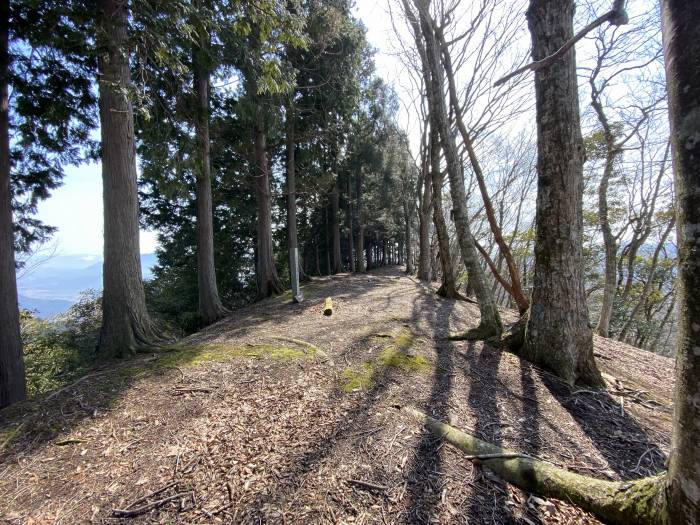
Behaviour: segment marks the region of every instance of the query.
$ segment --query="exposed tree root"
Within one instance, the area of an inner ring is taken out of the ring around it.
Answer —
[[[475,328],[460,332],[451,332],[446,339],[455,341],[464,340],[474,341],[477,340],[484,340],[488,341],[492,339],[498,339],[500,336],[497,327],[481,324]]]
[[[403,411],[409,414],[435,434],[466,453],[471,458],[478,460],[506,481],[530,493],[571,502],[607,523],[622,525],[638,525],[669,524],[665,497],[666,479],[665,474],[629,482],[615,482],[605,481],[577,474],[537,459],[482,441],[451,426],[434,419],[415,409],[404,407]]]

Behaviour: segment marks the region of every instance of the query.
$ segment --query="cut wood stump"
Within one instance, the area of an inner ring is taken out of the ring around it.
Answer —
[[[323,314],[326,316],[331,316],[333,312],[333,307],[332,298],[328,296],[325,300],[323,310]]]

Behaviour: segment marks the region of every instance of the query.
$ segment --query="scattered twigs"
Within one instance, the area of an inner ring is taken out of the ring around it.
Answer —
[[[171,501],[188,496],[191,496],[191,492],[183,492],[161,499],[133,509],[113,509],[112,512],[115,517],[134,517],[142,514],[159,507]]]
[[[367,489],[384,492],[388,490],[387,486],[375,484],[373,483],[355,479],[349,479],[346,481],[350,484],[356,485]]]
[[[535,61],[517,69],[501,78],[494,83],[494,88],[521,74],[528,71],[536,71],[549,66],[558,60],[563,56],[579,41],[586,36],[589,32],[607,22],[609,22],[613,25],[624,25],[628,23],[628,16],[624,9],[624,0],[615,0],[614,4],[612,9],[589,24],[582,29],[560,47],[556,52],[540,60]]]
[[[176,388],[172,390],[171,395],[181,395],[187,393],[210,393],[213,391],[209,388],[199,387],[192,387],[190,388],[184,387],[180,388]]]

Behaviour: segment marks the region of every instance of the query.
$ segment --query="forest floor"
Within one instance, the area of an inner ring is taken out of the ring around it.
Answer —
[[[105,367],[43,401],[23,404],[0,413],[0,513],[0,524],[79,523],[352,523],[356,524],[429,523],[599,523],[565,502],[532,497],[506,484],[394,408],[397,404],[416,407],[479,437],[587,475],[613,480],[640,477],[663,469],[670,444],[673,361],[612,341],[595,339],[596,360],[610,382],[608,392],[573,391],[547,373],[513,355],[479,343],[445,341],[448,332],[477,326],[479,311],[475,304],[442,299],[429,287],[390,267],[364,275],[343,275],[317,279],[304,287],[305,302],[291,305],[288,295],[251,305],[169,349]],[[332,297],[335,309],[329,318],[320,312],[326,296]],[[503,310],[505,320],[515,320],[514,312]]]

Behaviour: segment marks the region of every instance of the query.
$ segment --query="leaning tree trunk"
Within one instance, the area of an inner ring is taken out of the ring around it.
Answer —
[[[574,49],[549,66],[535,71],[535,82],[538,143],[535,263],[530,313],[523,354],[528,359],[543,366],[571,384],[577,381],[602,387],[603,382],[593,357],[592,332],[589,326],[583,275],[582,243],[583,145],[580,128],[577,82]],[[556,52],[573,34],[574,0],[531,0],[527,16],[533,43],[533,60],[540,60]]]
[[[218,292],[214,258],[213,215],[211,175],[209,120],[209,101],[210,75],[206,63],[206,54],[210,44],[206,31],[200,31],[198,45],[193,46],[192,60],[193,64],[194,86],[197,102],[195,117],[195,128],[197,140],[198,160],[198,168],[196,172],[196,212],[198,288],[199,306],[199,313],[203,323],[208,325],[224,317],[227,313],[221,302]]]
[[[301,302],[303,299],[299,286],[300,277],[299,262],[299,255],[297,235],[296,185],[295,147],[296,149],[295,126],[296,114],[292,103],[290,102],[287,107],[286,153],[287,157],[286,161],[287,205],[288,249],[289,265],[292,294],[292,300],[297,303]]]
[[[675,180],[679,269],[678,284],[679,319],[677,340],[674,426],[668,474],[668,498],[669,522],[676,524],[700,523],[700,386],[700,271],[700,24],[700,3],[686,0],[662,0],[662,21]]]
[[[104,215],[103,322],[100,335],[99,350],[104,356],[122,357],[141,347],[150,346],[160,338],[147,312],[140,261],[137,179],[135,152],[133,110],[130,98],[131,84],[128,50],[128,3],[117,0],[99,0],[97,4],[97,42],[100,50],[98,63],[99,109],[101,132]]]
[[[255,112],[255,121],[253,126],[255,163],[255,194],[257,209],[256,248],[256,269],[257,295],[258,299],[281,293],[282,288],[275,265],[272,238],[271,196],[266,147],[266,140],[263,121],[262,109],[258,103]]]
[[[498,334],[502,331],[502,324],[493,294],[487,284],[485,272],[480,263],[473,236],[470,229],[467,207],[467,200],[460,160],[455,142],[451,132],[444,96],[443,69],[441,64],[440,53],[434,30],[435,21],[429,15],[429,0],[415,0],[420,12],[420,24],[425,43],[425,52],[422,56],[427,62],[430,77],[426,79],[426,88],[428,95],[430,112],[434,119],[445,156],[452,200],[454,221],[461,255],[473,285],[481,316],[479,327],[474,332],[474,336],[486,338]]]
[[[521,283],[520,274],[509,244],[504,238],[501,226],[496,217],[492,201],[487,188],[482,168],[474,147],[472,135],[468,131],[463,119],[458,97],[454,73],[450,53],[441,32],[436,35],[442,51],[443,61],[448,83],[448,88],[451,105],[453,109],[457,125],[461,135],[483,200],[485,213],[495,242],[499,248],[499,269],[494,273],[495,281],[502,279],[500,269],[501,260],[505,259],[510,277],[510,283],[504,288],[516,303],[520,314],[524,314],[529,307],[529,301]]]
[[[18,301],[14,253],[14,241],[12,217],[10,178],[9,107],[9,60],[8,43],[9,21],[9,2],[1,2],[0,7],[0,288],[1,292],[0,297],[0,409],[13,403],[26,398],[26,385],[20,331]]]

